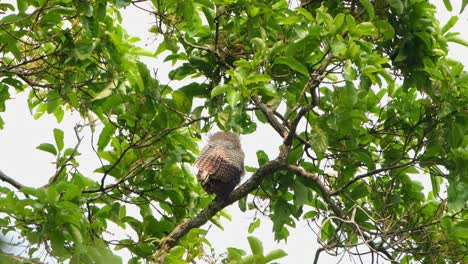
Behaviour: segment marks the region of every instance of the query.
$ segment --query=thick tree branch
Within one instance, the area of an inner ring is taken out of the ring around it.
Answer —
[[[18,189],[20,189],[25,186],[14,179],[10,177],[4,173],[0,170],[0,180],[1,180],[8,183]]]
[[[201,226],[211,219],[218,212],[242,198],[246,196],[257,188],[263,179],[275,172],[286,168],[285,152],[282,152],[278,158],[267,163],[256,171],[249,180],[248,180],[231,193],[229,197],[224,200],[219,197],[215,198],[211,203],[196,216],[184,221],[174,228],[172,232],[164,238],[163,238],[159,248],[165,252],[169,251],[173,247],[178,243],[179,239],[186,235],[191,229]],[[156,260],[160,258],[159,251],[153,256]]]

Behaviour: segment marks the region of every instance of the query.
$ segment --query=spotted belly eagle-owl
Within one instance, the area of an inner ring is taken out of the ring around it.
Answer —
[[[195,162],[195,166],[199,169],[197,178],[206,192],[210,194],[215,194],[224,198],[226,198],[240,181],[241,177],[244,173],[244,153],[242,150],[239,137],[236,133],[230,132],[217,132],[209,137],[207,144],[203,147],[199,156]]]

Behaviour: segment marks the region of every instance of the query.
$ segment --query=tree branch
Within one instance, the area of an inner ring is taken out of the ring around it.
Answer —
[[[252,96],[252,99],[256,105],[260,108],[261,111],[265,116],[268,121],[271,125],[280,135],[283,139],[288,135],[288,129],[282,124],[281,124],[275,116],[275,112],[266,105],[260,101],[260,99],[256,96]]]
[[[12,178],[7,175],[0,170],[0,180],[1,180],[8,183],[18,189],[18,190],[25,186],[24,185]]]
[[[19,262],[17,263],[22,263],[39,264],[43,264],[43,262],[33,260],[25,257],[17,256],[13,254],[2,252],[0,250],[0,263],[5,263],[1,261],[8,261],[8,264],[11,260],[11,262],[15,261],[14,263]]]
[[[336,204],[331,198],[330,191],[325,185],[323,181],[321,181],[317,174],[313,173],[311,173],[300,167],[295,165],[288,165],[288,169],[297,175],[301,176],[314,182],[318,187],[321,193],[323,198],[331,208],[335,214],[341,217],[343,214],[342,210]]]
[[[309,172],[302,168],[298,166],[294,165],[288,165],[288,169],[298,175],[305,178],[315,182],[320,190],[322,197],[328,205],[338,218],[342,219],[341,222],[346,222],[350,221],[348,216],[344,214],[342,210],[332,198],[332,192],[325,185],[323,181],[321,181],[317,174]],[[383,244],[377,244],[372,241],[373,239],[364,233],[360,233],[363,239],[368,242],[366,243],[371,249],[382,253],[383,255],[394,263],[394,259],[390,253],[384,248]]]
[[[357,176],[351,180],[347,182],[337,190],[329,194],[332,196],[335,196],[351,185],[355,182],[361,179],[383,172],[395,169],[402,168],[409,166],[414,164],[415,162],[413,159],[412,161],[402,164],[391,166],[384,168],[374,170]]]
[[[201,226],[211,219],[214,215],[226,207],[244,197],[257,188],[263,179],[275,172],[286,168],[285,152],[283,152],[274,160],[270,161],[256,171],[249,180],[237,188],[224,200],[217,196],[212,202],[195,217],[185,220],[176,227],[173,230],[170,234],[163,238],[159,248],[163,252],[158,251],[152,256],[157,262],[161,253],[167,252],[178,243],[179,239],[186,235],[190,230]]]

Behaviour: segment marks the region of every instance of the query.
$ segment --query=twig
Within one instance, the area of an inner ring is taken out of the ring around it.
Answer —
[[[48,183],[41,187],[45,188],[49,187],[49,186],[57,181],[60,175],[66,167],[68,162],[69,162],[74,159],[77,153],[78,153],[78,149],[83,139],[83,136],[80,137],[79,132],[79,131],[82,127],[81,126],[77,124],[74,129],[76,137],[77,137],[77,143],[74,148],[71,154],[65,161],[58,171],[55,174],[49,183]]]

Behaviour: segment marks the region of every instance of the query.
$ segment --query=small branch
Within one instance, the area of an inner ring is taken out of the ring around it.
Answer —
[[[324,252],[324,248],[319,248],[315,253],[314,261],[313,264],[317,264],[319,259],[320,254],[323,250]]]
[[[286,139],[285,140],[285,145],[289,145],[289,147],[292,143],[293,138],[296,134],[296,130],[299,123],[303,116],[308,112],[313,109],[316,105],[315,103],[312,103],[302,108],[301,109],[298,113],[297,115],[291,123],[290,127],[290,131],[288,134]]]
[[[75,158],[76,154],[78,153],[78,149],[84,137],[79,135],[79,131],[81,128],[81,126],[80,125],[76,125],[74,129],[76,137],[77,137],[77,143],[74,148],[71,154],[65,161],[61,167],[57,171],[49,183],[48,183],[41,187],[45,188],[49,187],[49,186],[57,181],[60,175],[65,169],[68,163]]]
[[[18,189],[18,190],[24,187],[25,186],[14,179],[10,177],[4,173],[0,170],[0,180],[1,180],[8,183]]]
[[[405,167],[409,166],[415,163],[414,159],[412,161],[402,164],[392,166],[384,168],[374,170],[370,172],[359,175],[352,179],[335,191],[330,193],[331,196],[335,196],[351,185],[355,182],[361,179],[372,176],[379,173]]]

